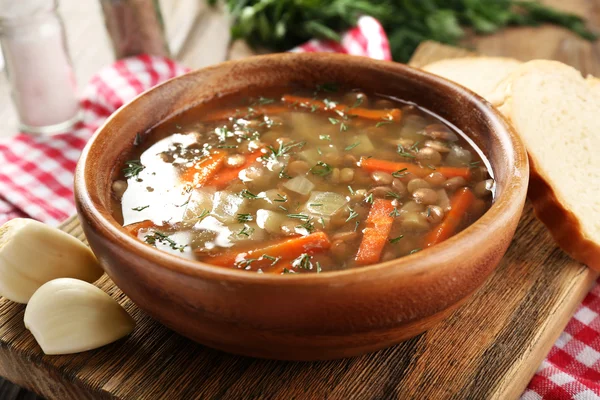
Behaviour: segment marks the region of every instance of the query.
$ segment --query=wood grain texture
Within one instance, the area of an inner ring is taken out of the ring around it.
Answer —
[[[269,361],[233,356],[200,346],[164,328],[136,308],[105,275],[97,284],[121,303],[138,323],[132,336],[101,349],[70,356],[44,356],[32,337],[24,328],[22,320],[24,307],[4,300],[0,301],[0,374],[50,399],[164,399],[246,398],[263,399],[376,399],[380,398],[491,399],[510,399],[518,397],[598,275],[572,260],[556,247],[540,222],[534,219],[529,203],[525,209],[514,240],[499,267],[482,288],[449,318],[428,332],[394,347],[364,356],[336,361],[306,363]],[[447,57],[464,54],[440,45],[427,43],[414,56],[415,64],[431,61],[440,55]],[[62,229],[85,241],[78,222],[74,217],[62,224]]]

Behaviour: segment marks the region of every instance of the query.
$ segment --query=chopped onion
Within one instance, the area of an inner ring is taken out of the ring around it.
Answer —
[[[208,187],[210,188],[201,188],[194,190],[191,194],[184,211],[183,222],[196,222],[199,218],[212,210],[213,206],[213,197],[216,189]]]
[[[451,166],[462,167],[468,165],[472,159],[472,155],[470,151],[463,148],[457,145],[452,145],[450,150],[445,159],[446,163]]]
[[[246,199],[239,195],[228,191],[220,191],[215,193],[213,200],[213,206],[211,214],[220,221],[226,224],[232,223],[237,221],[237,214],[243,213],[247,204]]]
[[[255,241],[264,240],[266,236],[265,234],[265,230],[261,229],[256,223],[247,223],[243,224],[233,224],[228,226],[230,231],[229,240],[235,243],[247,241]]]
[[[347,204],[346,196],[333,192],[322,192],[316,191],[311,193],[311,195],[306,204],[306,210],[313,214],[321,216],[330,216]]]
[[[357,135],[351,138],[351,140],[347,143],[351,153],[356,154],[354,155],[374,154],[375,148],[370,139],[366,134],[360,134],[362,135]]]
[[[259,228],[261,228],[271,234],[277,234],[281,232],[281,227],[284,222],[289,219],[285,215],[269,210],[261,209],[257,211],[256,218],[256,222]]]
[[[294,192],[298,193],[302,195],[307,195],[314,189],[315,185],[308,179],[304,176],[300,175],[286,182],[283,186],[287,189]]]

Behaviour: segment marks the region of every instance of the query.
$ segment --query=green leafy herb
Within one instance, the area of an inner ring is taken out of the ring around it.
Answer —
[[[427,167],[432,170],[436,170],[435,166],[434,166],[431,164],[426,164]]]
[[[348,151],[349,151],[353,149],[359,145],[360,143],[361,142],[356,142],[352,144],[344,148],[346,149],[343,150]]]
[[[243,197],[247,199],[259,199],[264,198],[254,194],[248,190],[247,189],[243,189],[240,194]]]
[[[360,95],[358,95],[354,103],[351,107],[351,108],[355,108],[358,107],[362,104],[364,100],[364,96]]]
[[[137,211],[141,211],[149,207],[149,205],[144,205],[146,206],[141,206],[133,208],[132,209],[132,210]]]
[[[393,217],[397,217],[401,215],[399,211],[395,206],[391,213],[389,215]]]
[[[254,232],[254,228],[244,226],[238,233],[239,236],[243,236],[241,235],[248,237]]]
[[[237,216],[237,220],[241,223],[253,221],[253,216],[250,214],[239,214],[238,212]]]
[[[348,222],[353,219],[359,216],[359,214],[355,211],[353,209],[349,209],[350,212],[348,217],[345,222]]]
[[[360,222],[361,221],[356,221],[355,223],[354,232],[356,232],[359,226]]]
[[[280,179],[291,179],[292,177],[285,171],[285,167],[283,168],[282,168],[278,175]]]
[[[319,139],[322,140],[332,141],[331,140],[331,136],[329,135],[319,135]]]
[[[280,51],[288,50],[313,38],[341,41],[340,33],[354,26],[361,15],[369,15],[379,20],[388,34],[393,60],[406,63],[420,42],[427,40],[433,40],[453,45],[460,45],[470,29],[478,34],[490,34],[511,25],[532,26],[549,23],[565,27],[588,40],[595,40],[598,36],[585,27],[585,22],[581,17],[555,9],[536,1],[508,0],[405,0],[401,1],[379,0],[277,0],[224,0],[232,17],[231,32],[233,39],[244,39],[254,46]],[[336,91],[338,85],[322,84],[317,87],[317,91]],[[208,0],[212,5],[218,0]]]
[[[386,196],[392,198],[399,199],[402,197],[399,194],[391,191],[387,191],[386,194]]]
[[[123,169],[124,176],[125,178],[129,178],[136,177],[137,178],[140,172],[146,168],[141,164],[140,160],[130,160],[125,162],[126,168]]]
[[[401,156],[407,158],[415,158],[415,155],[412,154],[406,151],[402,145],[398,145],[397,149],[397,153]]]
[[[299,227],[305,229],[308,233],[312,233],[315,229],[314,222],[313,224],[312,218],[309,218],[309,219],[303,222]]]
[[[405,236],[401,235],[395,238],[389,239],[389,242],[393,244],[397,243]]]
[[[419,151],[419,147],[418,146],[420,143],[420,141],[418,141],[414,143],[410,148],[411,151],[417,152]]]
[[[288,212],[288,209],[283,206],[280,205],[280,206],[277,207],[283,210],[283,211]]]
[[[350,185],[349,187],[348,185],[348,187],[349,190],[352,196],[353,194],[354,196],[355,192]]]
[[[316,271],[317,273],[321,273],[322,272],[322,268],[320,262],[317,261],[316,264]]]
[[[392,176],[397,178],[401,178],[406,176],[410,173],[408,171],[407,173],[407,168],[402,168],[404,169],[401,169],[392,173]]]
[[[238,148],[238,146],[236,145],[217,145],[216,147],[220,149],[231,149]]]
[[[340,123],[340,120],[337,119],[332,117],[329,117],[328,119],[331,124],[335,125]]]
[[[318,106],[316,105],[312,105],[310,111],[310,112],[314,113],[318,108]]]
[[[292,270],[287,269],[289,268],[284,268],[282,274],[290,274],[295,272]]]
[[[179,245],[166,234],[155,230],[152,234],[146,235],[144,239],[147,244],[156,245],[156,243],[161,243],[169,245],[173,250],[178,250],[182,253],[187,245]]]
[[[312,268],[312,261],[311,263],[312,258],[309,254],[305,253],[301,255],[292,262],[293,267],[301,268],[307,270],[311,270]]]
[[[318,160],[317,164],[310,169],[310,172],[315,175],[322,176],[326,176],[330,174],[333,170],[333,168],[328,164]]]
[[[369,195],[365,197],[365,201],[372,204],[374,202],[374,198],[373,193],[370,193]]]
[[[277,264],[277,262],[281,260],[281,257],[275,257],[265,254],[263,254],[261,258],[270,260],[271,262],[272,260],[271,266],[273,266]]]
[[[418,252],[422,249],[418,248],[416,248],[412,250],[409,252],[409,254],[413,254]]]
[[[474,161],[469,163],[469,167],[471,168],[475,168],[479,166],[481,163],[481,161],[477,160],[479,161]]]
[[[393,121],[385,120],[383,121],[379,121],[381,122],[376,123],[375,127],[378,128],[385,125],[389,124]]]
[[[297,214],[287,214],[287,217],[290,218],[304,220],[309,220],[310,217],[306,214],[299,213]]]
[[[285,202],[287,201],[287,197],[278,193],[277,194],[277,198],[272,201],[277,202]]]
[[[245,259],[236,263],[237,266],[245,269],[250,267],[251,263],[252,263],[259,260],[257,259]]]
[[[321,203],[310,203],[309,206],[314,207],[320,207],[324,205]]]
[[[279,148],[276,149],[273,145],[268,147],[271,153],[263,155],[263,158],[270,158],[275,160],[279,157],[283,156],[288,153],[293,149],[297,147],[302,147],[307,143],[303,141],[299,142],[291,142],[287,144],[279,143]]]

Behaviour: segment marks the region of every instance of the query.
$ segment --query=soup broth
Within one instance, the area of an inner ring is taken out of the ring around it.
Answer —
[[[194,108],[148,132],[137,136],[133,153],[112,185],[115,216],[133,236],[159,249],[221,267],[276,274],[319,273],[369,265],[422,251],[459,232],[479,218],[492,205],[494,182],[478,150],[457,129],[415,104],[358,90],[346,90],[330,83],[311,89],[287,88],[274,89],[261,96],[243,96],[221,99],[216,106]]]

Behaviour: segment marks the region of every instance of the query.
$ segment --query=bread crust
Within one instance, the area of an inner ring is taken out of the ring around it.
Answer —
[[[560,196],[553,188],[551,182],[538,167],[540,165],[528,150],[530,170],[530,176],[528,192],[528,197],[532,203],[535,216],[544,224],[559,247],[574,259],[600,272],[600,245],[588,238],[583,232],[583,228],[577,216],[561,201]],[[573,68],[556,61],[542,60],[535,60],[524,64],[501,82],[497,87],[490,100],[507,118],[515,127],[512,117],[513,108],[512,101],[512,82],[520,76],[524,75],[530,71],[558,67],[562,68],[567,67],[580,76],[580,72]],[[600,79],[589,75],[586,80],[590,87],[594,89],[600,89]]]
[[[535,215],[547,228],[558,245],[568,254],[576,260],[595,270],[600,271],[600,246],[589,239],[583,234],[581,225],[577,217],[562,203],[546,178],[537,167],[537,161],[529,154],[530,177],[529,181],[528,196],[532,203]]]

